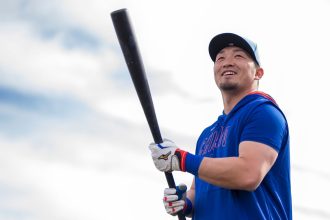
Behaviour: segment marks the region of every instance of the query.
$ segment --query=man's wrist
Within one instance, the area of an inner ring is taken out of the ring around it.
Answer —
[[[179,163],[179,169],[184,172],[186,172],[186,164],[185,164],[187,153],[188,155],[188,152],[180,149],[178,147],[175,152],[176,157],[177,156]]]
[[[198,171],[201,163],[203,159],[203,157],[198,155],[194,155],[186,151],[180,150],[182,149],[178,149],[175,151],[175,155],[178,157],[180,166],[180,170],[184,172],[188,172],[196,176],[198,176]]]
[[[198,176],[198,173],[200,165],[203,159],[203,157],[198,155],[190,154],[192,153],[187,153],[185,160],[186,171],[194,175],[194,176]]]
[[[186,198],[185,201],[184,209],[183,210],[183,214],[186,216],[191,216],[193,210],[193,206],[192,203],[189,198]]]

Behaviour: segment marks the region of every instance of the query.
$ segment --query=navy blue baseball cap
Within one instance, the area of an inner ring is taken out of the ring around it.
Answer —
[[[232,33],[223,33],[218,35],[217,35],[210,41],[209,46],[209,54],[214,63],[217,55],[223,48],[231,46],[235,46],[240,48],[247,52],[255,62],[259,65],[260,65],[259,55],[258,52],[257,48],[257,44],[248,39]]]

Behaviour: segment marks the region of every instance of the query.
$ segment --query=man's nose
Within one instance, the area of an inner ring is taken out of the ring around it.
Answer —
[[[227,58],[223,60],[222,65],[224,68],[228,67],[232,67],[234,65],[234,61],[232,57],[225,57]]]

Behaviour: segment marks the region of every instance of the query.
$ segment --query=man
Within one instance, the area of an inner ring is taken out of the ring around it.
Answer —
[[[290,172],[289,131],[285,116],[276,103],[269,95],[257,91],[259,81],[263,76],[264,72],[261,68],[256,44],[249,40],[232,33],[223,33],[214,37],[209,44],[209,53],[214,65],[214,78],[222,96],[224,110],[215,123],[205,129],[200,136],[197,142],[195,155],[180,149],[172,142],[167,140],[160,144],[149,144],[155,166],[162,171],[181,171],[188,172],[194,175],[194,180],[186,196],[181,196],[177,189],[164,189],[164,204],[168,213],[174,215],[182,209],[186,216],[191,216],[195,220],[235,220],[249,219],[253,220],[266,219],[292,219]]]

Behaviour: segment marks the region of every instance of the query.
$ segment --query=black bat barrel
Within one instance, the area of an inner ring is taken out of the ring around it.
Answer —
[[[151,131],[155,143],[161,143],[162,139],[156,116],[148,82],[146,76],[144,66],[140,54],[137,42],[129,19],[128,14],[126,9],[121,9],[111,13],[111,16],[120,45],[128,68],[141,104],[143,109]]]
[[[134,33],[131,26],[128,14],[126,9],[121,9],[115,11],[111,13],[112,22],[113,22],[116,33],[130,74],[141,104],[151,132],[155,143],[159,143],[163,142],[158,123],[151,95],[149,86],[145,72],[144,66],[141,58],[138,46]],[[166,179],[169,187],[174,189],[176,186],[172,173],[168,172],[165,172]],[[178,216],[179,220],[185,220],[185,216],[179,211]]]

